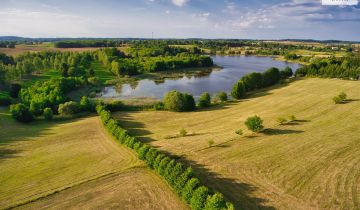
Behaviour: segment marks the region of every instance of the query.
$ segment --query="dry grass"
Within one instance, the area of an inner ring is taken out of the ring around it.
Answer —
[[[97,117],[93,117],[61,122],[37,122],[27,125],[17,123],[2,109],[0,113],[0,202],[0,209],[29,203],[32,209],[49,208],[51,203],[51,208],[74,208],[79,207],[88,208],[101,207],[101,209],[124,205],[129,208],[147,208],[158,206],[185,208],[183,202],[178,199],[174,192],[152,172],[148,170],[143,162],[139,161],[135,153],[119,144],[108,136]],[[125,203],[135,198],[145,202],[135,202]],[[164,199],[151,199],[161,193]],[[138,189],[132,192],[131,188]],[[71,197],[71,202],[66,201]]]
[[[346,81],[334,79],[305,79],[261,93],[241,102],[190,113],[152,112],[119,112],[117,116],[131,133],[140,136],[143,141],[148,141],[153,145],[180,156],[195,167],[197,173],[211,186],[223,193],[234,202],[237,208],[242,209],[360,209],[360,85],[359,81]],[[246,118],[255,114],[261,116],[265,122],[266,132],[259,134],[253,134],[245,129],[244,122]],[[331,98],[344,90],[352,100],[345,104],[334,105]],[[298,120],[286,125],[278,125],[277,117],[287,117],[294,114]],[[191,135],[174,139],[168,139],[164,137],[177,134],[180,128],[186,129]],[[234,132],[239,129],[245,131],[243,136],[239,136]],[[212,148],[208,147],[208,140],[216,142]]]
[[[136,209],[189,209],[186,205],[181,203],[175,195],[165,190],[168,187],[162,179],[158,176],[146,169],[140,168],[128,170],[122,173],[118,173],[93,181],[88,182],[75,188],[68,189],[57,194],[27,205],[21,207],[18,209],[110,209],[127,209],[131,210]]]

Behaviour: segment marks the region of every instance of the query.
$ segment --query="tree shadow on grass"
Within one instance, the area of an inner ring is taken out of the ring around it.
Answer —
[[[352,102],[356,102],[360,101],[360,99],[348,99],[344,100],[341,104],[347,104]]]
[[[34,141],[38,138],[53,134],[51,131],[52,127],[81,120],[85,117],[69,119],[52,121],[36,120],[30,123],[22,123],[18,122],[11,117],[7,112],[7,110],[1,110],[0,117],[0,125],[1,129],[0,134],[0,161],[3,160],[20,156],[17,154],[23,152],[20,150],[7,147],[17,142],[30,141]]]
[[[208,169],[203,165],[191,160],[189,160],[184,157],[175,156],[165,152],[166,154],[183,163],[188,166],[192,167],[197,178],[199,178],[202,183],[214,190],[222,193],[225,197],[227,199],[235,205],[235,209],[250,209],[273,210],[277,208],[264,204],[269,201],[267,199],[258,197],[253,195],[258,189],[257,187],[251,184],[242,182],[234,179],[222,177],[218,174]]]
[[[113,116],[120,122],[120,126],[128,131],[129,134],[136,137],[137,138],[141,141],[145,143],[149,143],[150,142],[155,141],[155,140],[147,136],[153,133],[145,129],[145,124],[134,120],[130,115],[128,112],[116,112],[118,113]]]
[[[283,129],[277,129],[267,128],[262,131],[263,134],[268,135],[281,135],[292,134],[303,133],[304,131],[299,130]]]

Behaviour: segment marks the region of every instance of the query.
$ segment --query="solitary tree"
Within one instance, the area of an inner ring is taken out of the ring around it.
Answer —
[[[264,126],[262,125],[263,121],[260,117],[255,115],[255,116],[247,118],[246,122],[245,120],[245,125],[246,125],[248,129],[254,132],[261,132],[263,130]]]

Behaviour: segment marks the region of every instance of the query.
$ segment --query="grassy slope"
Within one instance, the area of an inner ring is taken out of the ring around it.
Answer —
[[[305,79],[257,95],[241,102],[207,110],[189,113],[151,112],[119,112],[118,117],[131,133],[141,136],[144,141],[149,141],[153,145],[182,157],[196,168],[197,173],[205,179],[207,184],[222,192],[235,203],[237,208],[252,209],[360,209],[360,202],[360,100],[360,83],[356,81],[348,81],[324,79]],[[253,134],[245,130],[244,123],[246,118],[256,114],[262,117],[267,130],[265,134]],[[334,105],[331,99],[341,91],[345,91],[352,100],[348,104]],[[277,125],[276,119],[281,116],[286,117],[293,114],[297,117],[298,121],[283,126]],[[182,127],[189,132],[195,134],[175,139],[168,139],[164,137],[176,135]],[[244,136],[240,137],[235,134],[236,129],[244,129]],[[214,147],[208,148],[208,140],[216,141]]]
[[[97,207],[108,208],[115,205],[132,207],[132,205],[146,208],[150,206],[186,208],[183,204],[158,176],[148,170],[143,163],[139,161],[135,154],[126,148],[121,146],[107,135],[97,117],[92,117],[63,122],[37,122],[27,125],[16,123],[3,108],[0,113],[0,200],[0,209],[31,201],[39,198],[43,198],[30,204],[29,208],[34,205],[33,209],[47,208],[50,202],[52,208],[60,208],[64,206],[71,207]],[[129,199],[133,199],[136,197],[149,203],[128,203]],[[162,193],[164,199],[148,199]],[[133,173],[140,179],[135,181],[131,179]],[[141,191],[130,191],[135,186]],[[160,183],[158,187],[154,189],[154,183]],[[151,179],[156,180],[147,185]],[[66,201],[71,197],[71,202]]]

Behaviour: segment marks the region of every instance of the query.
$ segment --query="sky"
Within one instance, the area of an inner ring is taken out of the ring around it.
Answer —
[[[299,39],[338,40],[360,41],[360,4],[349,6],[330,6],[322,5],[320,0],[0,0],[0,36],[47,37],[83,37],[136,38],[151,38],[153,33],[153,38],[226,38],[249,39]]]

